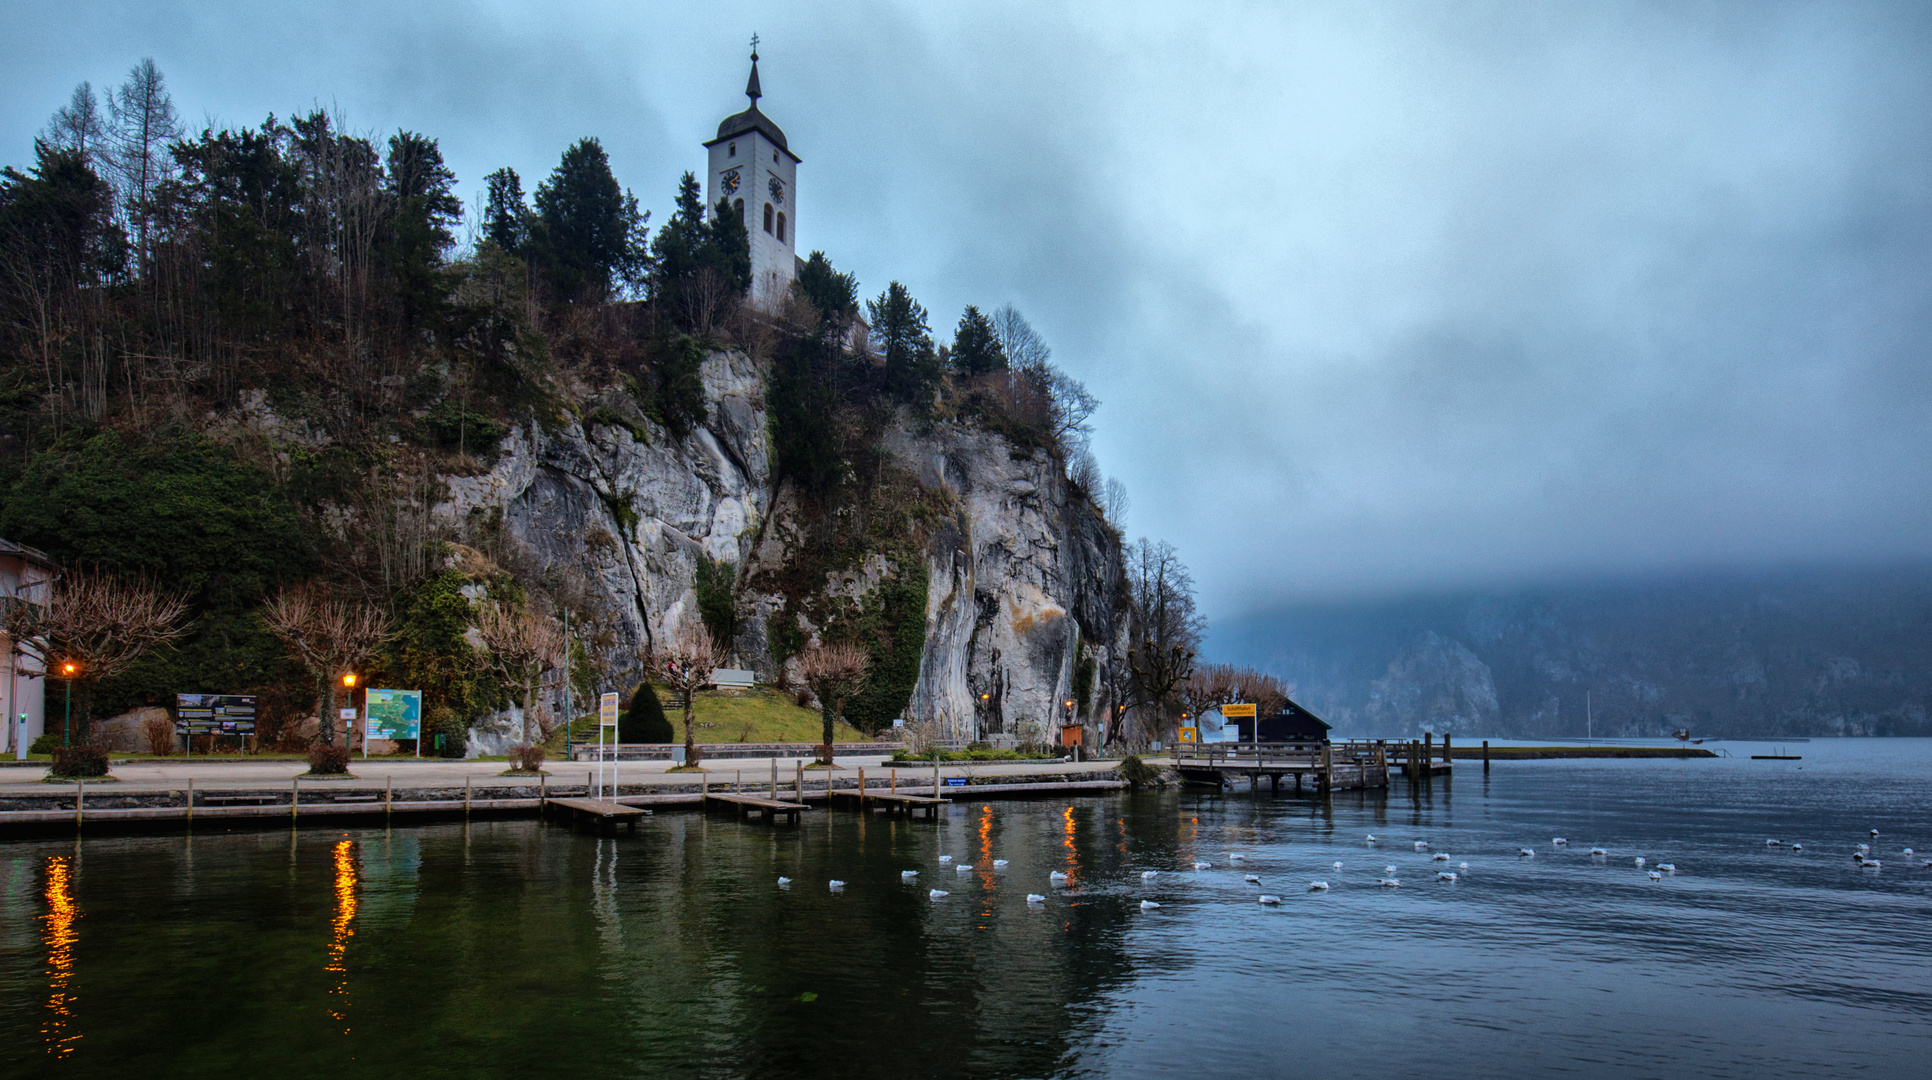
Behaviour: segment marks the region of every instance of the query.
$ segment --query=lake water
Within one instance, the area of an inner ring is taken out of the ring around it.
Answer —
[[[86,1077],[865,1077],[1926,1076],[1932,1071],[1932,757],[1932,740],[1815,741],[1791,748],[1802,762],[1750,761],[1739,742],[1726,760],[1497,763],[1415,791],[1309,800],[1187,790],[1108,798],[963,804],[936,825],[821,811],[797,830],[663,812],[632,836],[606,840],[524,820],[350,831],[271,831],[14,843],[0,852],[0,1075]],[[1448,885],[1416,838],[1470,868]],[[1680,868],[1655,883],[1632,864],[1639,855]],[[1849,853],[1870,842],[1883,869],[1859,870]],[[1392,863],[1400,888],[1378,887]]]

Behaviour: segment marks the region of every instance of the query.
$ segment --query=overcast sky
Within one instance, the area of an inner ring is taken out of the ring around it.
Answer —
[[[1661,569],[1932,556],[1932,22],[1924,5],[1053,3],[441,3],[8,0],[0,50],[0,161],[30,164],[32,136],[81,79],[104,88],[151,55],[191,123],[247,124],[324,104],[371,133],[406,128],[435,136],[473,199],[487,170],[512,165],[532,188],[576,137],[600,136],[622,181],[663,221],[680,172],[703,168],[702,141],[742,103],[748,37],[762,34],[764,105],[800,156],[797,234],[877,293],[893,277],[908,283],[948,339],[962,305],[1016,303],[1103,401],[1095,443],[1104,468],[1130,486],[1132,532],[1171,539],[1194,569],[1209,615],[1230,616],[1272,603]]]

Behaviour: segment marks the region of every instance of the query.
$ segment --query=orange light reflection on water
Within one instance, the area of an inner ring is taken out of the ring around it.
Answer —
[[[337,976],[336,986],[330,992],[333,1000],[328,1010],[331,1017],[344,1024],[343,1033],[349,1034],[348,1018],[349,1002],[346,947],[354,932],[353,922],[358,906],[357,890],[359,882],[355,858],[354,842],[346,839],[335,843],[333,850],[334,879],[333,886],[337,910],[332,921],[332,936],[325,970]]]
[[[41,1028],[48,1054],[59,1057],[70,1056],[80,1036],[69,1031],[76,999],[69,989],[74,967],[74,948],[78,938],[76,924],[81,914],[73,893],[73,859],[64,856],[47,859],[45,897],[48,907],[44,937],[48,958],[49,995],[46,1008],[50,1011]]]

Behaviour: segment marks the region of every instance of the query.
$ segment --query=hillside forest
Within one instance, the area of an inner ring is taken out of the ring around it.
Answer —
[[[85,83],[53,115],[28,161],[0,172],[0,537],[50,553],[63,567],[154,585],[186,606],[180,634],[112,675],[76,686],[78,713],[102,718],[186,692],[256,693],[265,745],[313,739],[332,684],[275,632],[275,603],[310,595],[375,613],[363,684],[422,688],[428,726],[456,754],[475,719],[529,701],[529,687],[567,677],[582,702],[618,686],[607,656],[649,653],[652,643],[614,641],[615,624],[571,568],[533,561],[489,514],[448,521],[433,513],[448,479],[486,472],[514,430],[616,420],[588,415],[593,400],[618,388],[675,440],[705,416],[699,367],[715,349],[741,350],[764,371],[778,483],[791,486],[814,525],[795,566],[759,587],[798,596],[881,537],[919,538],[919,502],[877,446],[892,422],[971,424],[1060,462],[1069,486],[1118,532],[1127,504],[1122,484],[1104,477],[1087,444],[1097,400],[1055,364],[1046,342],[1015,308],[968,309],[941,324],[896,280],[869,297],[821,251],[802,261],[791,293],[769,309],[753,308],[745,221],[704,205],[697,179],[686,173],[658,222],[619,181],[598,138],[575,139],[531,189],[509,168],[488,175],[486,204],[468,214],[435,138],[411,131],[356,133],[325,111],[270,117],[251,127],[189,129],[150,60],[102,96]],[[1203,630],[1185,567],[1164,542],[1125,544],[1137,657],[1129,695],[1152,733],[1177,715]],[[876,676],[844,712],[868,731],[903,709],[922,629],[902,616],[828,622],[824,635],[865,651]],[[707,562],[696,585],[704,625],[717,643],[732,641],[742,570]],[[518,661],[492,630],[544,635],[568,618],[571,638]]]

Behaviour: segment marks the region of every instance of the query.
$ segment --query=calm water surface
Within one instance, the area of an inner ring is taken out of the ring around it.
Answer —
[[[820,812],[797,831],[671,812],[614,841],[520,820],[357,831],[250,832],[10,844],[0,853],[0,1076],[627,1077],[1710,1076],[1932,1076],[1932,740],[1819,741],[1793,746],[1803,762],[1749,762],[1745,743],[1720,761],[1499,763],[1420,790],[1332,801],[1188,791],[1115,798],[959,805],[937,826]],[[1875,827],[1883,870],[1859,870],[1848,855]],[[1416,838],[1470,869],[1449,885]],[[1636,855],[1680,868],[1660,883],[1633,867]],[[1068,889],[1047,886],[1053,869],[1072,875]],[[1377,887],[1391,864],[1400,888]]]

